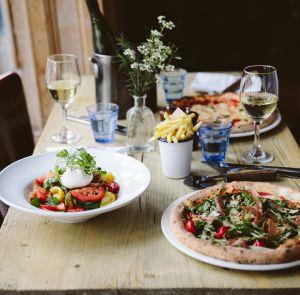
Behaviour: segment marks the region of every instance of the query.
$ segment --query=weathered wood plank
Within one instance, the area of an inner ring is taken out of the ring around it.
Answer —
[[[160,221],[164,209],[176,198],[191,191],[182,184],[182,180],[171,180],[162,176],[159,153],[155,152],[135,155],[151,170],[152,180],[150,187],[138,200],[126,207],[100,216],[90,221],[79,224],[66,224],[54,222],[46,218],[35,216],[10,209],[0,231],[0,291],[54,291],[81,290],[88,293],[97,290],[104,294],[280,294],[298,294],[300,289],[300,268],[273,272],[244,272],[219,268],[196,261],[182,254],[169,244],[161,232]],[[264,136],[262,142],[265,149],[273,153],[276,157],[273,164],[300,166],[299,148],[288,129],[283,124],[280,128]],[[44,152],[46,147],[53,146],[50,136],[59,130],[61,114],[59,107],[55,105],[34,152]],[[83,77],[81,90],[71,112],[75,114],[86,114],[85,108],[94,98],[93,77]],[[241,152],[251,147],[252,138],[240,140],[232,140],[228,158],[234,161],[238,160]],[[77,144],[87,146],[95,145],[91,131],[87,126],[71,123],[71,127],[77,130],[83,139]],[[200,173],[211,171],[201,163],[201,153],[196,151],[193,155],[193,171]],[[299,181],[284,179],[279,182],[299,188]],[[121,145],[125,144],[125,138],[117,135],[117,144]]]

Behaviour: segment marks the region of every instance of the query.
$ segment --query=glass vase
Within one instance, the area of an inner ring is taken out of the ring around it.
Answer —
[[[146,95],[141,96],[133,96],[134,100],[134,107],[128,110],[126,117],[127,117],[127,143],[131,152],[146,152],[150,151],[154,149],[154,142],[149,141],[153,135],[155,122],[154,115],[150,108],[146,107]]]

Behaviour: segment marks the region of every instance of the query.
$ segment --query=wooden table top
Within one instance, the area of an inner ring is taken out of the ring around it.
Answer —
[[[0,230],[0,291],[26,291],[101,290],[106,294],[133,294],[152,294],[156,292],[162,294],[228,294],[234,290],[237,294],[295,294],[300,291],[300,268],[270,272],[250,272],[225,269],[199,262],[177,251],[163,236],[160,225],[161,216],[165,208],[178,197],[191,191],[182,184],[182,180],[173,180],[163,177],[161,169],[158,151],[135,155],[151,170],[152,182],[147,191],[135,202],[123,208],[100,216],[87,222],[75,224],[58,223],[45,218],[10,209]],[[284,124],[262,137],[263,148],[275,155],[274,165],[293,166],[300,167],[300,157],[299,148],[289,130]],[[60,129],[61,109],[56,105],[53,109],[41,137],[36,146],[35,153],[44,152],[46,148],[53,146],[49,137]],[[71,114],[85,114],[85,107],[94,100],[94,90],[93,77],[83,77],[81,90],[76,101],[70,110]],[[253,137],[245,139],[232,140],[228,156],[229,160],[238,161],[240,154],[251,147]],[[95,146],[90,127],[71,122],[70,126],[81,134],[81,140],[77,145],[88,146]],[[193,171],[209,171],[200,161],[201,157],[200,152],[193,152]],[[300,181],[286,179],[279,182],[294,187],[300,187]],[[124,145],[125,137],[118,136],[115,144]]]

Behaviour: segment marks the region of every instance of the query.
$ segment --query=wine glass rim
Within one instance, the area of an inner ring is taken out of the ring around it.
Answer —
[[[250,65],[252,66],[248,66],[243,69],[243,72],[247,74],[254,75],[261,75],[273,73],[277,72],[276,68],[274,66],[268,65]],[[253,72],[250,70],[258,67],[262,67],[263,69],[263,67],[267,69],[269,69],[270,70],[266,70],[258,73],[257,72]]]
[[[58,54],[54,54],[47,57],[47,61],[58,63],[62,63],[71,62],[74,60],[77,60],[77,56],[73,54],[60,53]],[[56,60],[56,57],[63,57],[61,56],[66,57],[69,59],[61,60]]]

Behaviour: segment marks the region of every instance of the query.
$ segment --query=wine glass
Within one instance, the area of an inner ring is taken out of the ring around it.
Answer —
[[[80,77],[78,65],[76,56],[71,54],[57,54],[49,56],[47,59],[46,74],[45,80],[47,87],[48,91],[51,96],[55,101],[61,105],[63,111],[63,115],[62,128],[60,132],[52,136],[52,140],[57,143],[66,143],[70,144],[80,139],[79,135],[75,132],[71,131],[68,127],[67,120],[67,109],[73,101],[79,89],[80,83]]]
[[[246,67],[243,71],[243,75],[240,86],[240,99],[247,114],[253,119],[255,132],[254,145],[252,150],[242,154],[242,159],[248,163],[266,163],[272,161],[274,156],[262,150],[260,142],[260,124],[271,115],[276,108],[278,100],[278,79],[275,67],[267,65],[255,65]]]

